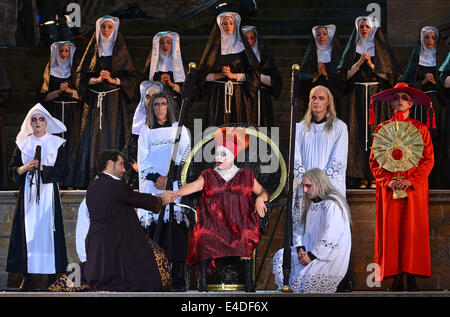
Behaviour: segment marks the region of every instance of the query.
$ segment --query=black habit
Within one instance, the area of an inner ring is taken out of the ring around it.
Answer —
[[[136,79],[135,68],[122,36],[119,32],[114,46],[112,56],[99,57],[95,34],[93,35],[79,66],[77,70],[77,85],[80,97],[84,103],[81,126],[81,139],[76,159],[75,170],[84,172],[74,175],[74,188],[86,188],[96,175],[96,165],[98,154],[107,149],[124,149],[126,138],[130,131],[127,106],[133,98],[135,91]],[[91,78],[99,76],[101,70],[107,70],[111,73],[111,77],[120,79],[120,85],[109,84],[106,80],[99,84],[89,85],[88,83]],[[98,92],[106,93],[99,105]]]
[[[28,273],[27,258],[27,247],[25,225],[25,218],[24,201],[25,185],[28,172],[21,175],[17,174],[17,168],[23,166],[22,157],[22,153],[16,146],[9,168],[9,172],[15,182],[20,184],[19,196],[16,207],[11,233],[6,271],[17,273]],[[66,152],[64,146],[60,146],[58,150],[57,157],[54,166],[44,166],[41,175],[43,184],[53,183],[54,199],[54,239],[55,267],[56,273],[65,273],[68,264],[63,221],[58,183],[62,181],[67,175],[68,169]]]
[[[161,199],[150,194],[139,193],[134,191],[123,181],[115,179],[108,175],[102,173],[87,189],[86,201],[90,217],[90,225],[86,240],[86,248],[87,258],[84,270],[84,274],[90,287],[96,290],[117,291],[159,291],[169,287],[171,280],[169,262],[161,248],[148,238],[141,226],[134,208],[141,208],[158,212],[161,208]]]

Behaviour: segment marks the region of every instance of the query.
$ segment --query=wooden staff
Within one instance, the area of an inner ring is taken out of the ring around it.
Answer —
[[[283,283],[282,292],[290,292],[289,282],[291,267],[291,257],[292,235],[292,208],[294,192],[293,193],[294,169],[295,139],[296,135],[296,106],[298,101],[299,77],[300,66],[297,64],[292,65],[291,85],[290,96],[291,104],[290,135],[289,158],[288,183],[288,193],[285,232],[285,243],[283,255]]]

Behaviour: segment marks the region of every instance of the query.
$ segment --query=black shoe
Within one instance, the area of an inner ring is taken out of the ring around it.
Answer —
[[[199,292],[206,292],[208,291],[207,286],[206,274],[208,263],[208,261],[201,261],[199,264],[199,287]]]
[[[401,273],[400,275],[395,275],[393,283],[390,289],[388,290],[391,292],[403,292],[404,290],[404,286],[403,281]]]
[[[243,260],[244,266],[244,288],[245,292],[255,292],[255,287],[253,282],[252,269],[252,261],[250,260]]]
[[[407,274],[407,290],[410,292],[415,292],[419,291],[418,286],[417,288],[415,276],[411,274]]]

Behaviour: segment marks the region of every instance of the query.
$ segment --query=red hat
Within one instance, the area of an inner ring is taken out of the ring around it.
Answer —
[[[376,94],[371,97],[370,110],[370,115],[369,124],[374,124],[373,104],[373,100],[376,100],[391,103],[394,97],[398,93],[403,93],[408,94],[411,98],[414,105],[429,105],[427,112],[427,125],[428,127],[432,126],[435,130],[435,116],[431,101],[427,94],[415,88],[407,86],[409,85],[401,82],[397,84],[392,88],[382,91]],[[431,109],[433,118],[431,124],[428,114]]]
[[[239,152],[243,150],[249,145],[248,136],[246,133],[244,128],[228,127],[217,128],[215,135],[216,147],[223,146],[230,150],[233,154],[235,159]]]

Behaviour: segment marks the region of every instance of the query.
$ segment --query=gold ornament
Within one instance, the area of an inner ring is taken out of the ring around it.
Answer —
[[[374,135],[372,147],[374,158],[378,163],[379,167],[391,172],[405,172],[416,166],[422,157],[424,146],[423,140],[419,130],[409,122],[401,121],[395,121],[383,126]],[[393,199],[404,198],[408,196],[407,192],[403,190],[394,190]],[[401,179],[400,176],[394,179]]]

